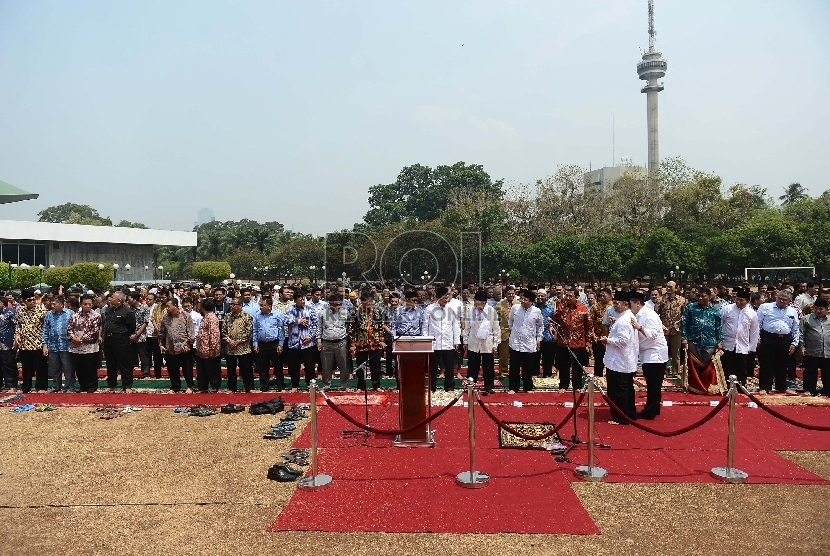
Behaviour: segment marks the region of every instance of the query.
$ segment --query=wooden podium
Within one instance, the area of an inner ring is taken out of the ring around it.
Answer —
[[[404,429],[422,421],[431,415],[431,397],[429,388],[430,358],[433,351],[432,346],[434,338],[430,336],[401,336],[394,342],[393,353],[397,355],[399,386],[399,428]],[[410,432],[396,436],[393,445],[397,447],[434,447],[433,432],[429,423]]]

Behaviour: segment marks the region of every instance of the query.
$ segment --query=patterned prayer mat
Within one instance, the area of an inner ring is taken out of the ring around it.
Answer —
[[[498,430],[500,448],[523,449],[544,449],[544,445],[550,443],[556,443],[561,440],[557,432],[543,440],[527,440],[514,435],[506,430],[499,427]],[[551,423],[509,423],[505,423],[515,430],[525,435],[536,436],[549,432],[556,426]]]

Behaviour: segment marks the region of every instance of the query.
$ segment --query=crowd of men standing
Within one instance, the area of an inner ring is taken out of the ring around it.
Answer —
[[[628,419],[657,417],[660,411],[660,391],[666,373],[678,376],[687,352],[704,363],[720,350],[726,375],[735,374],[743,385],[754,372],[756,356],[759,363],[759,392],[795,393],[788,384],[798,365],[804,366],[804,395],[830,395],[830,379],[817,391],[819,372],[824,380],[830,357],[830,327],[826,318],[830,291],[822,290],[819,281],[804,282],[791,289],[780,283],[753,291],[745,284],[732,291],[722,285],[713,290],[705,283],[680,287],[670,280],[663,288],[643,288],[637,279],[618,289],[555,283],[551,287],[498,285],[482,287],[362,285],[350,293],[343,285],[273,288],[265,282],[259,287],[227,290],[224,286],[126,288],[111,292],[41,292],[26,288],[18,300],[8,295],[0,313],[0,362],[4,391],[97,392],[102,354],[108,371],[104,393],[117,390],[119,376],[124,392],[133,392],[133,370],[137,364],[143,378],[161,379],[166,366],[171,392],[222,391],[221,359],[226,358],[228,392],[253,391],[257,373],[260,391],[295,391],[319,376],[323,388],[332,388],[336,369],[340,373],[340,388],[346,390],[354,373],[358,389],[380,389],[381,375],[395,376],[393,346],[397,336],[433,336],[430,389],[455,390],[457,379],[483,375],[484,395],[495,391],[496,363],[510,393],[531,391],[534,376],[552,377],[556,369],[561,391],[583,388],[583,368],[593,360],[594,375],[607,378],[608,393]],[[641,366],[649,397],[643,410],[635,413],[633,377]],[[469,360],[466,376],[461,376],[462,358]],[[625,424],[624,416],[614,413],[613,422]]]

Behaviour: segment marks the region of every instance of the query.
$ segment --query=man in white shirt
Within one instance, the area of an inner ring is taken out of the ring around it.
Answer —
[[[454,314],[456,314],[459,320],[459,325],[463,326],[462,318],[465,314],[464,310],[464,306],[461,300],[456,297],[459,294],[457,289],[454,285],[450,285],[450,298],[447,305]],[[462,362],[462,350],[459,348],[455,353],[455,360],[453,370],[459,380],[464,380],[460,373]]]
[[[455,312],[449,303],[450,297],[448,287],[441,286],[436,289],[437,301],[426,307],[424,317],[424,335],[434,337],[433,346],[433,353],[430,364],[430,388],[434,393],[437,388],[437,378],[439,364],[444,371],[444,390],[448,392],[454,390],[454,376],[455,354],[460,347],[461,338],[460,321],[460,315]]]
[[[493,393],[495,372],[494,371],[494,357],[497,352],[501,336],[497,312],[492,306],[487,305],[487,293],[483,290],[478,290],[475,294],[473,306],[469,308],[465,314],[465,326],[462,332],[462,337],[468,359],[468,376],[472,382],[477,381],[479,367],[483,367],[484,390],[481,395],[487,395]]]
[[[746,379],[750,371],[749,366],[749,361],[754,359],[754,355],[759,339],[759,327],[757,314],[749,303],[751,293],[747,290],[737,289],[735,292],[734,303],[725,305],[721,309],[721,324],[723,332],[723,349],[722,362],[725,376],[735,375],[742,385],[746,385]],[[748,355],[752,353],[752,358]]]
[[[654,310],[656,305],[661,301],[661,293],[659,288],[655,287],[650,290],[649,295],[649,299],[645,302],[645,306],[653,310]]]
[[[509,345],[510,351],[509,374],[509,393],[512,394],[520,390],[520,370],[522,380],[523,392],[530,392],[533,388],[532,377],[539,372],[538,361],[536,354],[540,350],[544,329],[544,321],[542,313],[534,304],[536,298],[535,293],[523,288],[520,295],[520,304],[511,307],[508,319],[508,325],[510,329]]]
[[[807,282],[807,290],[799,294],[794,300],[796,304],[803,313],[805,306],[814,304],[817,298],[820,284],[814,281]]]
[[[647,399],[644,409],[636,413],[636,417],[651,420],[660,414],[662,386],[668,359],[668,346],[663,331],[662,321],[657,313],[646,305],[645,296],[639,292],[631,292],[630,301],[630,308],[635,317],[631,323],[638,335],[639,345],[639,359],[642,363],[644,377],[646,381],[647,391]]]
[[[639,353],[639,337],[632,324],[636,319],[629,308],[630,292],[626,291],[617,291],[614,295],[613,306],[616,313],[620,317],[610,317],[608,336],[601,338],[601,342],[606,345],[606,352],[603,360],[607,370],[607,387],[608,395],[617,407],[631,420],[636,420],[636,414],[633,379],[636,372]],[[612,418],[608,423],[618,425],[628,425],[622,416],[612,409]]]

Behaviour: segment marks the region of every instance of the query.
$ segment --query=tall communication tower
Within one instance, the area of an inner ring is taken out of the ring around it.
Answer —
[[[647,94],[648,162],[648,169],[649,173],[658,171],[659,166],[658,103],[658,93],[664,89],[662,82],[658,84],[657,80],[664,77],[667,69],[667,62],[654,47],[656,33],[654,27],[654,5],[653,0],[648,0],[649,44],[648,51],[642,57],[642,61],[637,64],[637,72],[640,79],[648,82],[640,91]]]

